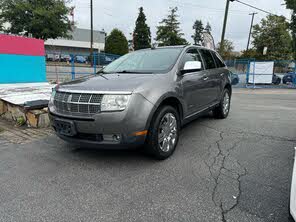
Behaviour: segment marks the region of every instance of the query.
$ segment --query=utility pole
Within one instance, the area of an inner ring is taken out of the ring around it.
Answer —
[[[224,43],[226,28],[227,21],[229,8],[229,4],[230,2],[234,2],[236,0],[226,0],[226,5],[224,18],[223,27],[221,39],[220,46],[220,47],[223,52],[224,47]]]
[[[251,35],[253,26],[254,18],[255,14],[259,14],[258,13],[254,13],[256,12],[250,14],[248,15],[252,15],[251,25],[250,28],[248,40],[247,47],[246,51],[248,51],[250,42]]]
[[[91,40],[90,47],[90,54],[92,58],[93,54],[93,0],[90,0],[90,9],[91,23],[90,21],[91,29],[91,34],[90,38],[91,36],[90,42]]]

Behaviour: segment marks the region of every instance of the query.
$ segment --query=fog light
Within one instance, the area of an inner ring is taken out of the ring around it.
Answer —
[[[118,142],[121,140],[121,135],[113,134],[114,135],[110,134],[112,135],[105,135],[107,134],[103,135],[103,137],[105,141],[110,141],[113,142],[111,141],[115,142],[113,141]]]
[[[113,136],[113,140],[116,141],[120,141],[121,138],[120,135],[118,135],[114,134]]]

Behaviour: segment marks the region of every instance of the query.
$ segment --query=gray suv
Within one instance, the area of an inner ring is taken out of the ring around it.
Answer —
[[[220,56],[214,51],[199,46],[174,46],[140,50],[124,55],[107,66],[95,76],[79,79],[58,85],[54,88],[49,104],[49,112],[52,125],[59,137],[70,142],[104,148],[116,148],[136,146],[142,145],[158,159],[165,159],[173,153],[177,145],[180,133],[181,126],[205,112],[213,111],[214,116],[218,118],[227,118],[230,108],[230,102],[232,90],[230,73]]]

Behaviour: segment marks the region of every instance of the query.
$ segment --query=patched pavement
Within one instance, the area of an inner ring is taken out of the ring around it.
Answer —
[[[65,143],[49,133],[41,137],[27,141],[23,144],[5,140],[4,132],[0,133],[0,221],[197,221],[208,222],[219,221],[288,221],[289,195],[296,137],[296,90],[251,90],[235,89],[232,102],[232,108],[228,120],[217,120],[207,115],[184,127],[177,150],[172,157],[164,161],[156,161],[136,151],[103,151],[73,146]]]

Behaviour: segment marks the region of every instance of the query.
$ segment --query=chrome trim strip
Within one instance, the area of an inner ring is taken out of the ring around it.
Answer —
[[[196,115],[202,112],[215,106],[219,104],[219,103],[220,102],[216,103],[205,108],[194,113],[189,115],[190,116],[185,117],[185,119],[187,119]]]
[[[74,104],[81,105],[79,104],[84,105],[101,105],[101,103],[88,103],[74,102],[69,102],[57,100],[54,101],[56,101],[68,104]]]
[[[79,90],[63,89],[59,89],[58,87],[57,92],[60,92],[73,93],[90,94],[100,94],[109,95],[107,94],[116,95],[131,95],[132,93],[133,92],[125,91],[103,91],[87,90]]]

